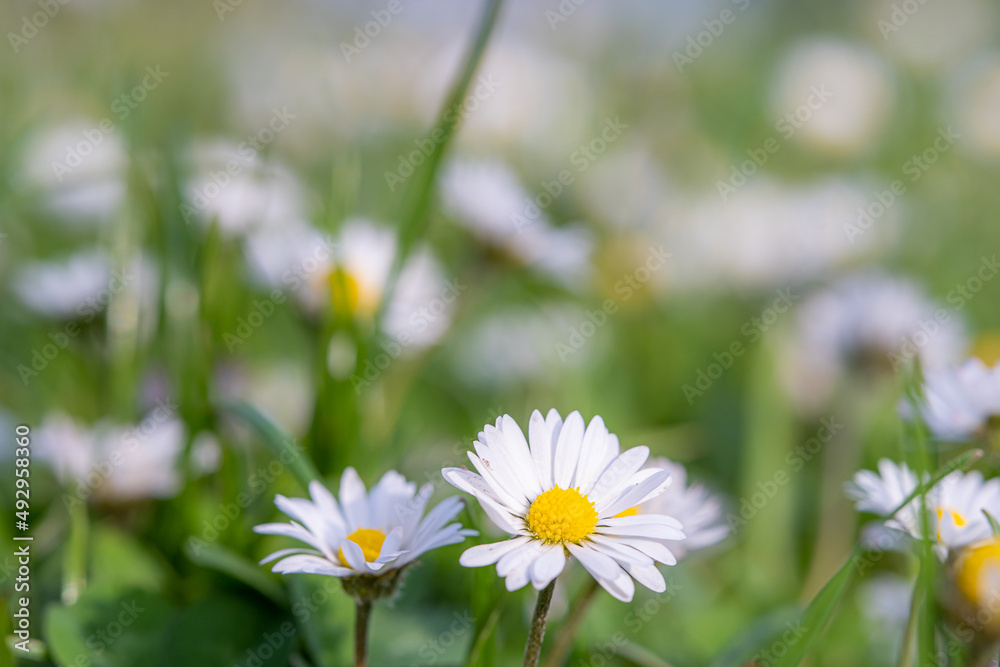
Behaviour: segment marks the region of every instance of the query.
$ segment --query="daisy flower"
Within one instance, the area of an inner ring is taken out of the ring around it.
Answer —
[[[388,471],[368,493],[355,468],[348,467],[342,475],[338,501],[326,487],[315,481],[308,486],[311,499],[276,497],[275,505],[293,520],[288,523],[273,523],[255,526],[255,533],[291,537],[309,546],[279,550],[266,558],[260,564],[275,562],[272,571],[283,574],[301,573],[326,575],[345,579],[368,578],[354,581],[371,583],[369,599],[390,594],[400,571],[426,552],[442,546],[459,543],[476,532],[462,528],[460,523],[449,523],[463,508],[463,501],[456,496],[444,500],[425,516],[424,512],[434,487],[430,483],[419,489],[396,471]],[[384,586],[377,586],[375,579],[382,581]]]
[[[991,419],[1000,416],[1000,364],[990,367],[977,358],[971,358],[958,366],[927,370],[925,375],[923,400],[918,407],[919,413],[930,430],[939,440],[959,442],[967,441],[987,427]],[[913,416],[912,406],[905,402],[900,409],[905,417]]]
[[[985,480],[979,471],[965,472],[955,471],[941,479],[926,495],[929,525],[934,537],[937,552],[943,557],[950,551],[986,539],[993,534],[986,513],[1000,518],[1000,479]],[[883,458],[879,463],[879,476],[870,471],[860,471],[847,486],[848,496],[855,500],[857,509],[886,517],[886,527],[909,534],[913,539],[921,539],[923,533],[920,516],[921,499],[916,498],[894,514],[890,515],[917,487],[917,477],[905,464],[901,466]]]
[[[630,516],[646,514],[664,514],[670,516],[683,517],[683,529],[686,537],[682,540],[663,540],[663,542],[679,560],[692,551],[702,549],[720,542],[728,535],[729,529],[722,520],[723,508],[721,500],[713,495],[705,486],[699,483],[688,485],[685,466],[663,457],[659,457],[650,460],[646,465],[646,469],[662,469],[670,473],[670,484],[662,493],[643,504],[622,512],[618,516]]]
[[[494,524],[513,537],[506,541],[472,547],[461,556],[460,563],[468,568],[494,564],[511,592],[530,583],[538,590],[545,589],[562,571],[571,555],[615,598],[628,602],[634,595],[633,578],[656,592],[665,591],[665,581],[653,562],[675,565],[676,558],[661,540],[682,540],[685,536],[677,519],[661,514],[618,515],[661,494],[670,482],[669,471],[642,468],[650,453],[644,445],[621,452],[617,436],[610,433],[598,415],[586,426],[580,413],[572,412],[565,420],[553,409],[545,418],[537,409],[530,417],[527,440],[517,423],[508,414],[485,426],[469,455],[478,475],[465,468],[447,468],[442,471],[445,480],[475,497]]]

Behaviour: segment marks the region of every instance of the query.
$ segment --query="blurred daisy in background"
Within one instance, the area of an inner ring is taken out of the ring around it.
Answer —
[[[286,523],[273,523],[255,526],[256,533],[289,537],[305,543],[309,548],[293,548],[277,551],[263,560],[261,564],[277,561],[272,569],[281,574],[304,573],[346,578],[395,575],[430,550],[464,541],[465,537],[477,535],[475,531],[463,529],[460,523],[450,523],[464,507],[463,501],[456,497],[447,498],[425,515],[425,510],[433,490],[433,484],[427,484],[418,491],[416,483],[408,481],[396,471],[388,471],[369,492],[354,468],[348,467],[342,475],[338,501],[322,483],[314,481],[309,486],[310,499],[288,498],[278,494],[275,505],[293,521]],[[394,580],[379,592],[380,596],[393,592]]]
[[[959,64],[961,60],[990,42],[997,18],[996,7],[985,0],[953,0],[947,3],[925,2],[905,5],[897,0],[878,0],[867,4],[860,16],[864,22],[863,27],[894,59],[914,69],[934,72],[945,71]]]
[[[717,544],[729,534],[729,529],[723,520],[723,502],[700,483],[688,484],[686,467],[663,457],[655,457],[646,462],[645,469],[665,469],[670,475],[670,483],[662,493],[643,504],[626,510],[617,516],[632,516],[647,513],[681,517],[682,526],[685,536],[684,540],[663,540],[665,544],[679,560],[692,551],[699,550]]]
[[[368,326],[381,306],[397,247],[393,230],[363,219],[353,219],[346,222],[336,237],[329,237],[306,225],[261,230],[248,237],[246,249],[249,264],[258,282],[271,287],[289,291],[307,312],[317,315],[327,310],[353,317],[361,324]],[[435,344],[450,326],[454,305],[462,288],[458,283],[446,279],[443,269],[427,247],[413,249],[404,266],[385,314],[385,332],[406,349],[419,349]]]
[[[948,93],[945,97],[948,117],[955,122],[954,130],[959,137],[958,142],[962,149],[971,154],[990,161],[1000,158],[1000,53],[990,52],[978,56],[954,71],[947,85]]]
[[[186,186],[187,204],[182,210],[185,220],[195,217],[205,224],[217,223],[223,232],[229,235],[246,235],[259,228],[276,228],[301,224],[307,219],[304,192],[294,174],[285,166],[272,162],[265,162],[253,146],[245,142],[237,146],[221,141],[197,143],[192,150],[191,158],[194,174]]]
[[[448,482],[475,497],[493,524],[514,538],[505,541],[473,547],[464,552],[459,562],[468,568],[495,564],[509,591],[520,589],[530,582],[537,591],[547,587],[563,570],[571,555],[614,597],[628,603],[634,595],[633,578],[657,593],[665,591],[665,582],[654,562],[675,565],[676,559],[662,541],[685,539],[680,520],[661,514],[618,515],[661,494],[671,481],[669,471],[642,468],[650,452],[644,445],[621,452],[617,436],[609,432],[598,415],[586,427],[581,415],[575,411],[564,420],[553,408],[545,418],[536,409],[530,417],[528,441],[515,421],[506,414],[480,433],[469,456],[479,475],[463,468],[446,468],[441,472]]]
[[[814,411],[829,398],[837,384],[847,373],[859,371],[876,375],[905,367],[919,356],[924,369],[940,368],[961,358],[967,344],[964,325],[957,314],[931,301],[916,284],[906,278],[894,277],[875,270],[841,278],[829,288],[810,295],[797,307],[794,331],[783,360],[781,372],[791,397],[803,408]]]
[[[51,213],[55,219],[68,224],[94,226],[112,219],[122,209],[126,194],[126,173],[129,159],[124,144],[117,131],[105,132],[107,125],[102,125],[102,120],[80,117],[39,128],[27,138],[18,177],[28,193],[38,198],[41,207]]]
[[[62,260],[51,260],[31,262],[21,267],[16,273],[13,281],[14,289],[22,303],[38,314],[55,319],[84,319],[88,314],[87,309],[96,314],[96,301],[107,287],[111,278],[112,266],[110,257],[103,250],[93,249],[79,252]]]
[[[894,106],[895,83],[888,65],[872,51],[847,43],[826,39],[803,42],[793,47],[787,54],[773,84],[772,107],[775,114],[786,121],[782,131],[813,148],[835,155],[853,155],[863,152],[873,152]]]
[[[583,227],[578,225],[555,227],[537,201],[552,202],[554,197],[543,188],[532,195],[524,188],[517,175],[508,165],[496,160],[475,160],[466,158],[453,160],[446,168],[441,178],[441,195],[446,213],[480,240],[503,250],[516,260],[553,278],[572,289],[582,289],[582,284],[589,279],[592,269],[590,262],[593,246],[591,234]]]
[[[922,400],[917,407],[921,418],[937,439],[950,442],[965,442],[984,434],[992,419],[1000,418],[1000,364],[990,367],[974,356],[957,366],[929,369],[925,373]],[[912,418],[913,410],[910,403],[903,402],[900,407],[904,417]]]
[[[100,502],[127,503],[151,498],[165,499],[177,496],[183,481],[179,460],[186,443],[186,426],[164,406],[150,413],[141,423],[126,426],[105,421],[89,428],[61,413],[50,414],[36,433],[33,446],[38,460],[50,466],[69,493],[82,502],[91,497]]]
[[[936,544],[935,550],[943,558],[951,551],[985,539],[992,535],[992,528],[986,513],[995,518],[1000,516],[1000,479],[984,480],[982,473],[975,471],[966,473],[955,471],[946,476],[925,494],[929,526],[935,538]],[[922,504],[918,496],[897,512],[892,513],[917,487],[916,476],[905,465],[899,466],[886,458],[879,461],[879,474],[864,470],[858,472],[846,486],[847,495],[855,500],[858,511],[871,513],[884,517],[887,528],[905,533],[918,540],[924,534],[920,515]]]

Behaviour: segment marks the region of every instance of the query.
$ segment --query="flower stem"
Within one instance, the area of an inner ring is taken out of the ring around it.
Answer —
[[[596,579],[588,577],[586,586],[583,591],[572,606],[572,611],[570,616],[560,629],[555,646],[545,663],[546,667],[559,667],[564,664],[571,648],[573,640],[580,624],[585,616],[600,586]]]
[[[524,667],[536,667],[540,656],[545,630],[546,622],[552,600],[555,584],[555,579],[539,593],[533,617],[532,624],[525,651]]]
[[[367,638],[369,621],[372,604],[370,600],[363,601],[359,600],[356,603],[355,648],[355,656],[354,667],[366,667],[367,663]]]

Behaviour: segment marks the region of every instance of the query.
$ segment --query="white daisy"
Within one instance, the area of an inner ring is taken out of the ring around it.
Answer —
[[[498,418],[495,426],[487,425],[474,443],[475,453],[468,454],[479,475],[464,468],[446,468],[441,473],[452,485],[475,496],[494,524],[514,537],[506,541],[472,547],[463,554],[459,562],[468,568],[496,564],[498,575],[505,578],[507,590],[518,590],[529,582],[541,591],[563,571],[568,555],[576,557],[604,588],[620,601],[630,601],[634,593],[633,578],[656,592],[665,591],[665,581],[653,562],[675,565],[676,559],[662,541],[684,539],[679,520],[660,514],[616,516],[661,494],[671,481],[668,470],[642,469],[650,450],[642,445],[621,453],[617,436],[609,432],[598,415],[586,426],[579,412],[573,412],[564,421],[554,408],[544,418],[537,409],[530,417],[528,432],[530,443],[510,415]]]
[[[16,274],[13,281],[15,291],[22,302],[34,312],[51,318],[72,319],[83,317],[89,301],[97,298],[108,285],[112,270],[111,262],[106,253],[98,250],[79,252],[63,260],[38,261],[23,266]]]
[[[970,358],[959,366],[931,369],[925,373],[923,399],[919,407],[920,414],[930,430],[938,439],[945,441],[967,441],[987,426],[992,418],[1000,417],[1000,363],[991,368],[977,358]],[[913,415],[911,404],[903,403],[900,410],[906,418]]]
[[[282,574],[300,573],[325,575],[346,578],[368,575],[379,576],[400,570],[428,551],[442,546],[460,543],[468,536],[477,535],[475,531],[463,529],[459,523],[448,523],[462,510],[464,503],[459,497],[451,497],[441,502],[424,517],[424,512],[433,490],[433,484],[426,484],[418,492],[416,484],[394,471],[388,471],[368,493],[355,468],[348,467],[342,475],[338,501],[324,485],[315,481],[308,486],[311,499],[287,498],[278,494],[274,504],[293,520],[289,523],[273,523],[255,526],[256,533],[292,537],[312,547],[286,549],[270,554],[261,564],[277,561],[272,570]]]
[[[329,307],[348,311],[362,320],[370,319],[381,305],[397,249],[396,238],[390,229],[363,219],[347,221],[336,238],[329,238],[308,225],[295,225],[261,230],[249,235],[246,248],[250,267],[258,281],[275,288],[291,291],[305,310],[315,313]],[[449,329],[454,302],[459,295],[457,283],[446,280],[443,270],[427,247],[418,247],[408,257],[386,312],[385,331],[404,348],[422,348],[434,344]]]
[[[943,557],[952,550],[991,537],[992,531],[986,512],[995,518],[1000,518],[1000,479],[985,480],[978,470],[967,473],[956,471],[944,477],[926,494],[929,526],[933,532],[937,552]],[[915,539],[921,539],[923,531],[920,515],[921,499],[917,497],[893,515],[889,516],[917,487],[917,477],[905,464],[901,466],[883,458],[879,463],[880,476],[868,471],[860,471],[847,486],[847,494],[855,500],[857,509],[886,517],[886,527],[907,533]]]
[[[89,428],[62,414],[48,416],[35,437],[34,450],[39,459],[52,467],[60,481],[81,501],[91,498],[108,502],[132,502],[149,498],[165,499],[173,497],[181,490],[182,476],[178,463],[186,441],[184,423],[162,408],[158,408],[138,424],[128,426],[103,422]]]
[[[945,366],[959,359],[966,345],[965,328],[958,315],[928,298],[919,287],[910,280],[872,271],[848,276],[828,288],[809,296],[797,308],[794,334],[783,362],[783,378],[793,398],[812,410],[824,403],[842,377],[852,370],[880,371],[886,369],[899,370],[918,356],[925,370]]]
[[[645,467],[651,469],[661,469],[669,472],[671,482],[664,492],[643,504],[622,512],[617,516],[626,516],[647,514],[663,514],[683,518],[683,530],[686,537],[682,540],[663,540],[665,544],[679,560],[691,551],[702,549],[720,542],[729,534],[729,527],[722,521],[723,507],[721,500],[713,495],[705,486],[699,483],[688,485],[685,467],[664,457],[649,459]]]

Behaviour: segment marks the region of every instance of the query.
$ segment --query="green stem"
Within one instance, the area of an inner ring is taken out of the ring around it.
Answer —
[[[460,121],[460,114],[453,113],[466,96],[469,86],[481,60],[491,34],[496,23],[503,0],[487,0],[476,34],[463,68],[450,90],[439,115],[440,120],[430,135],[436,138],[434,148],[423,169],[414,174],[414,181],[407,192],[408,199],[401,217],[401,228],[399,249],[386,284],[376,319],[377,330],[381,332],[381,323],[396,287],[398,279],[411,248],[425,230],[434,181],[442,159]]]
[[[86,587],[86,573],[89,527],[89,519],[86,505],[80,501],[73,501],[69,508],[69,539],[64,564],[64,579],[62,591],[62,599],[64,604],[73,606]]]
[[[358,600],[356,604],[355,645],[355,654],[354,667],[366,667],[367,663],[367,642],[368,628],[372,604],[369,600],[362,601]]]
[[[539,593],[535,609],[531,628],[525,650],[524,667],[536,667],[540,656],[545,632],[546,622],[552,600],[555,584],[555,579],[548,586]]]
[[[912,662],[913,652],[914,638],[916,634],[919,616],[920,600],[920,587],[915,585],[911,599],[908,621],[900,650],[900,654],[898,667],[909,667]]]
[[[572,613],[560,630],[554,647],[546,662],[546,667],[559,667],[564,664],[571,648],[574,637],[594,598],[600,587],[596,579],[589,578],[584,590],[572,606]]]

